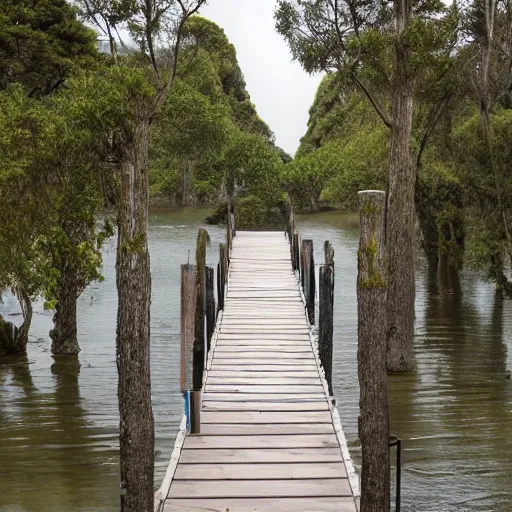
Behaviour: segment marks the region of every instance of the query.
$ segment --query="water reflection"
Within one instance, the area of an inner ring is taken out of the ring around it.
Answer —
[[[53,392],[42,392],[35,387],[30,370],[29,361],[25,358],[16,358],[2,364],[0,368],[2,385],[0,407],[3,417],[1,432],[0,459],[2,463],[0,470],[0,510],[11,511],[41,511],[68,510],[72,507],[76,510],[100,510],[106,502],[116,503],[116,485],[117,473],[104,464],[105,460],[104,454],[97,455],[98,442],[103,432],[101,427],[96,427],[87,420],[87,411],[82,407],[78,383],[80,365],[77,358],[59,358],[51,365],[51,373],[54,384]]]

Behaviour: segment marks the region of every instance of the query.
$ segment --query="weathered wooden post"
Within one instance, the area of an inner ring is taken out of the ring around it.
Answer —
[[[334,294],[334,251],[330,243],[327,240],[324,245],[325,257],[325,265],[322,265],[319,270],[319,329],[319,354],[331,396],[333,395],[332,384],[333,335],[333,316]]]
[[[228,198],[227,217],[227,256],[229,260],[231,253],[233,237],[233,223],[234,217],[232,214],[232,203],[230,198]]]
[[[311,324],[315,324],[315,294],[316,290],[315,277],[315,272],[313,250],[313,240],[302,240],[301,265],[302,272],[301,281],[304,293],[309,320]]]
[[[295,231],[295,222],[294,215],[292,210],[290,210],[286,232],[287,232],[288,239],[290,246],[290,254],[292,266],[293,270],[295,270],[294,251],[295,251],[294,244],[294,239],[293,234]]]
[[[215,327],[216,318],[215,313],[214,275],[215,273],[213,267],[207,266],[206,269],[206,324],[207,346],[208,352],[210,349],[211,340]]]
[[[206,268],[206,252],[209,241],[209,236],[207,231],[201,228],[198,231],[196,254],[196,299],[195,322],[195,335],[193,365],[193,390],[200,390],[202,387],[203,375],[205,363],[205,347],[206,333],[205,325],[206,303],[206,286],[205,282]]]
[[[293,259],[295,263],[294,264],[294,270],[301,272],[300,271],[300,239],[299,235],[296,231],[293,235],[294,245],[294,250]]]
[[[196,268],[194,265],[186,264],[181,266],[181,316],[180,320],[181,348],[180,375],[180,385],[182,393],[192,389],[192,377],[193,355],[195,336],[195,318],[196,296]]]
[[[181,266],[181,345],[180,378],[180,386],[185,398],[187,419],[191,433],[200,433],[200,407],[192,405],[201,402],[201,389],[189,391],[193,388],[193,380],[194,374],[193,370],[195,337],[195,329],[196,323],[195,319],[196,309],[196,266],[188,264]]]
[[[358,309],[358,373],[360,389],[359,437],[362,445],[361,495],[360,512],[386,512],[390,510],[390,467],[389,438],[389,417],[387,399],[386,342],[386,296],[387,288],[383,244],[383,226],[385,203],[385,191],[359,191],[360,239],[358,255],[358,274],[357,287]]]
[[[224,305],[225,287],[227,279],[227,248],[226,244],[221,243],[219,247],[219,261],[217,278],[218,310],[219,311],[224,309]]]
[[[199,434],[201,430],[201,424],[200,420],[201,412],[201,390],[194,390],[190,392],[189,412],[190,422],[189,420],[191,434]]]

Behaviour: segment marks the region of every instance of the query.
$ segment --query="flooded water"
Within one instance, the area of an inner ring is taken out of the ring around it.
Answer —
[[[415,345],[418,370],[414,377],[391,376],[389,386],[391,431],[405,442],[401,509],[413,512],[474,511],[512,511],[512,441],[510,435],[512,415],[512,382],[509,377],[512,324],[512,302],[497,299],[492,287],[470,271],[463,274],[459,290],[445,292],[430,285],[420,259],[417,272],[416,333]],[[78,359],[52,359],[49,350],[50,314],[36,307],[27,358],[0,361],[0,512],[108,512],[118,510],[117,408],[115,354],[116,293],[114,267],[114,241],[105,250],[104,282],[89,286],[79,301],[79,333],[82,350]],[[181,263],[194,258],[195,236],[206,212],[193,210],[156,212],[151,215],[150,247],[153,280],[151,365],[156,436],[156,485],[162,480],[182,414],[182,400],[179,391],[179,275]],[[354,458],[358,460],[357,433],[358,397],[356,355],[357,334],[355,293],[358,229],[355,215],[331,213],[300,217],[298,225],[302,235],[314,239],[317,264],[322,258],[322,242],[329,238],[335,249],[336,273],[334,389],[345,430]],[[210,264],[218,260],[218,243],[225,237],[221,229],[208,227],[213,244],[207,258]],[[8,299],[0,308],[3,313],[14,311],[14,303]]]

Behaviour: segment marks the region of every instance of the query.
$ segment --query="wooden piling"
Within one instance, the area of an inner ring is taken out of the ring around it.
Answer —
[[[334,250],[330,242],[325,240],[324,245],[324,249],[325,265],[334,265]]]
[[[227,279],[227,251],[226,244],[221,243],[219,246],[219,260],[217,276],[217,300],[218,302],[217,315],[219,311],[224,309],[224,305],[225,287]]]
[[[385,203],[385,193],[381,191],[359,191],[360,239],[358,255],[358,272],[357,287],[358,309],[358,372],[360,391],[359,437],[362,445],[361,495],[360,512],[388,512],[390,508],[390,471],[389,436],[389,416],[387,400],[386,341],[386,292],[387,288],[383,244],[383,227]]]
[[[215,308],[214,280],[215,276],[214,267],[207,266],[206,269],[205,281],[206,287],[206,325],[207,347],[208,351],[210,350],[210,346],[211,340],[215,326],[216,319]]]
[[[294,254],[292,255],[293,261],[292,265],[294,266],[294,270],[301,272],[300,271],[300,239],[299,235],[296,231],[293,235]]]
[[[201,390],[190,391],[190,402],[189,406],[190,424],[190,434],[200,434],[201,430],[201,413]]]
[[[232,213],[232,202],[230,198],[228,198],[227,217],[227,233],[226,237],[227,245],[227,253],[228,261],[230,256],[232,247],[233,235],[234,228],[233,223],[234,217]]]
[[[193,355],[195,336],[195,318],[196,296],[196,266],[187,264],[181,266],[181,350],[180,373],[180,383],[181,391],[184,392],[192,387],[192,377]]]
[[[301,263],[302,272],[301,281],[302,284],[307,307],[308,317],[311,324],[315,324],[315,294],[316,290],[314,258],[313,253],[313,240],[302,240]]]
[[[325,259],[325,265],[321,266],[319,272],[319,354],[331,396],[333,395],[332,382],[333,339],[333,316],[334,294],[334,251],[330,243],[327,240],[324,245]]]
[[[209,244],[209,236],[207,231],[201,228],[198,231],[196,254],[196,299],[195,322],[195,336],[193,362],[193,384],[192,389],[199,390],[202,388],[203,375],[205,363],[206,332],[205,325],[206,303],[206,251]]]

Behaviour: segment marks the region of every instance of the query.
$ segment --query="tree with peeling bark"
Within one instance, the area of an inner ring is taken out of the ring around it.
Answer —
[[[445,10],[440,2],[413,2],[409,0],[396,0],[386,4],[370,3],[365,0],[279,0],[275,14],[277,31],[287,40],[294,58],[300,62],[307,72],[336,71],[360,90],[386,127],[391,130],[386,225],[387,274],[388,278],[387,308],[388,371],[406,372],[414,369],[413,343],[415,282],[414,277],[414,222],[415,218],[414,197],[416,178],[416,166],[412,156],[411,137],[413,125],[413,104],[415,76],[421,65],[421,57],[434,52],[435,48],[427,49],[432,39],[423,37],[431,32],[431,27],[443,21],[439,15]]]
[[[114,131],[119,161],[120,179],[120,193],[118,209],[118,240],[116,265],[118,297],[117,338],[118,395],[120,418],[120,434],[121,510],[125,512],[147,512],[153,508],[154,454],[154,427],[151,402],[150,366],[149,362],[151,282],[147,235],[148,230],[149,182],[149,144],[150,128],[175,80],[185,23],[204,4],[206,0],[135,0],[125,3],[85,0],[81,3],[89,21],[115,34],[125,23],[138,45],[138,51],[124,59],[114,54],[115,66],[132,66],[142,71],[146,84],[134,89],[129,102],[133,109],[132,122],[126,131]],[[111,7],[122,9],[116,16],[110,16]]]

